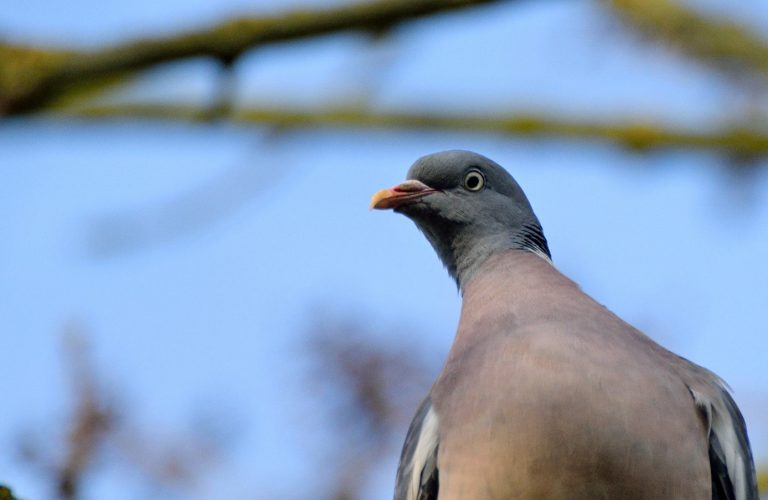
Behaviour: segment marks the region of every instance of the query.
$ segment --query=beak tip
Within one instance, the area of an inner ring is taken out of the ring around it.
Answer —
[[[392,189],[382,189],[375,193],[372,197],[369,204],[369,210],[390,208],[385,203],[387,199],[391,198],[392,194]]]

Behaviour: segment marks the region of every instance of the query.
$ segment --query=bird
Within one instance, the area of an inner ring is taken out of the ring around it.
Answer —
[[[758,498],[755,471],[745,423],[726,383],[713,373],[669,351],[601,305],[555,267],[541,225],[521,187],[505,169],[491,159],[471,151],[451,150],[420,157],[410,168],[404,182],[373,194],[371,209],[390,209],[409,218],[423,233],[458,286],[462,299],[461,312],[452,346],[440,372],[407,431],[396,476],[394,500],[619,499],[694,499],[745,500]]]

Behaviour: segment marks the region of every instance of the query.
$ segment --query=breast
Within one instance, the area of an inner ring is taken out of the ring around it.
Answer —
[[[678,396],[688,393],[681,381],[661,364],[654,366],[652,356],[636,356],[629,343],[595,344],[596,340],[541,325],[519,328],[514,332],[497,332],[467,344],[459,356],[452,353],[433,390],[433,401],[441,422],[439,463],[441,500],[455,498],[709,498],[710,482],[706,435],[692,402]]]

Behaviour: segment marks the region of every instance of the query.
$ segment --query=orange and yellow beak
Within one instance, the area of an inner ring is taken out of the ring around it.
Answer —
[[[436,191],[418,180],[408,180],[394,187],[380,190],[373,195],[370,204],[370,209],[388,209],[395,208],[403,204],[420,198]]]

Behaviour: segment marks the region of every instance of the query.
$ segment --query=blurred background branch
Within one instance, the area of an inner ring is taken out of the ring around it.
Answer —
[[[241,125],[267,125],[285,128],[338,127],[449,130],[488,133],[513,136],[605,141],[639,152],[662,148],[682,148],[708,150],[746,157],[768,155],[768,132],[764,133],[747,124],[732,125],[709,131],[681,130],[659,123],[641,123],[575,120],[519,113],[490,116],[454,115],[443,113],[398,113],[357,108],[339,108],[300,110],[281,108],[250,108],[236,109],[221,119]],[[90,106],[58,113],[54,116],[87,119],[143,118],[187,122],[207,122],[210,118],[209,109],[184,106],[141,104]]]
[[[304,349],[310,361],[306,386],[308,397],[314,399],[316,407],[329,409],[325,427],[333,434],[336,449],[331,452],[333,468],[329,468],[327,459],[317,466],[332,478],[327,495],[316,495],[334,500],[349,500],[365,498],[364,488],[373,470],[385,457],[398,455],[400,442],[399,432],[409,421],[413,409],[420,402],[437,368],[419,349],[409,346],[393,344],[389,339],[398,332],[377,332],[371,326],[350,317],[318,315],[306,334]]]
[[[606,0],[606,4],[616,12],[630,26],[649,36],[656,38],[677,48],[686,55],[737,77],[746,74],[759,75],[764,78],[768,76],[768,41],[756,35],[744,26],[734,21],[727,21],[704,15],[684,5],[678,1],[664,0]]]
[[[44,438],[42,433],[33,433],[28,430],[20,437],[18,450],[21,457],[32,466],[44,473],[52,484],[55,496],[65,500],[72,500],[80,498],[82,481],[99,461],[102,454],[105,441],[116,425],[117,412],[112,399],[97,382],[87,351],[85,339],[77,328],[70,326],[65,332],[63,338],[63,348],[69,374],[69,380],[74,406],[72,414],[64,429],[55,429],[62,434],[51,440]],[[60,446],[50,444],[59,441]]]
[[[17,499],[14,495],[11,489],[5,486],[1,485],[0,486],[0,500],[17,500]]]
[[[145,479],[150,490],[159,491],[167,489],[191,493],[220,459],[223,449],[222,442],[198,432],[176,436],[160,435],[143,428],[134,421],[124,405],[117,405],[114,391],[106,388],[103,377],[98,374],[93,363],[83,327],[69,326],[63,336],[63,356],[68,368],[71,399],[74,406],[68,419],[36,429],[26,428],[17,436],[17,451],[21,459],[50,483],[53,497],[65,500],[75,500],[85,497],[83,485],[98,471],[127,465],[136,475]]]
[[[0,115],[10,115],[38,110],[66,92],[77,92],[77,87],[86,84],[101,88],[120,80],[126,75],[160,63],[192,57],[207,56],[227,62],[234,60],[248,49],[273,43],[318,36],[338,31],[359,30],[377,33],[388,30],[405,21],[449,10],[490,2],[491,0],[382,0],[315,10],[303,9],[287,12],[281,15],[264,17],[242,17],[226,21],[210,28],[163,37],[143,39],[91,52],[68,52],[4,45],[0,45]]]
[[[753,120],[738,124],[711,123],[693,132],[660,123],[593,122],[587,118],[564,120],[528,112],[523,115],[481,116],[395,113],[347,106],[339,109],[232,109],[228,98],[224,98],[214,109],[190,106],[139,103],[119,104],[88,104],[88,100],[111,87],[126,82],[129,76],[160,63],[200,56],[214,57],[228,66],[247,50],[272,43],[318,36],[338,31],[359,30],[374,33],[386,32],[399,23],[445,11],[486,3],[493,0],[428,0],[415,2],[404,0],[383,0],[314,10],[300,9],[273,16],[235,18],[206,29],[163,37],[142,39],[91,52],[82,52],[0,45],[0,116],[52,109],[59,111],[52,116],[75,116],[82,119],[133,118],[185,121],[206,121],[214,117],[223,117],[234,122],[277,125],[282,127],[327,126],[445,129],[487,132],[521,136],[557,136],[570,139],[610,141],[636,151],[668,147],[718,150],[740,157],[762,156],[768,148],[768,132]],[[708,17],[678,3],[665,0],[606,0],[606,4],[631,26],[680,48],[684,54],[725,70],[731,75],[768,74],[768,43],[737,23]]]

